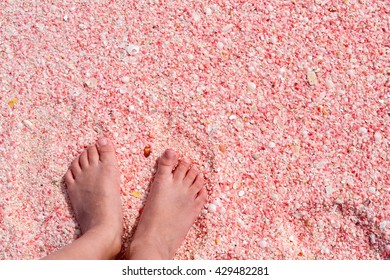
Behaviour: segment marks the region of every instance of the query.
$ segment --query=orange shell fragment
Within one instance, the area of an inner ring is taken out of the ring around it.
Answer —
[[[227,149],[226,150],[226,146],[221,144],[220,146],[219,144],[219,150],[223,153],[225,153]]]
[[[8,104],[11,108],[14,107],[15,104],[17,104],[18,100],[17,98],[12,98],[8,103]]]
[[[136,198],[139,198],[141,196],[141,192],[137,191],[134,191],[130,193],[130,195]]]
[[[145,147],[144,150],[144,156],[147,157],[150,155],[151,151],[151,147],[149,145]]]

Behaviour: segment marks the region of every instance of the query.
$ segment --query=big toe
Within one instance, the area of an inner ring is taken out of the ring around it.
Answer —
[[[115,156],[115,153],[114,148],[112,144],[109,139],[105,138],[100,138],[97,143],[97,149],[99,154],[99,158],[101,162],[106,163],[111,165],[115,165],[117,164],[117,160]]]
[[[178,158],[176,152],[171,149],[167,149],[161,157],[159,158],[158,167],[157,173],[162,175],[167,174],[172,174],[173,170],[177,164],[178,162]]]

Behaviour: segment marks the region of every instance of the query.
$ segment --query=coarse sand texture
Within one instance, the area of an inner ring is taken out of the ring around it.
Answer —
[[[104,134],[114,142],[121,172],[121,195],[125,227],[124,241],[128,240],[141,213],[156,167],[156,161],[167,148],[175,149],[181,157],[189,157],[205,177],[209,198],[174,259],[390,259],[390,23],[389,18],[390,2],[381,0],[201,1],[146,0],[142,1],[90,1],[4,0],[0,5],[0,259],[34,259],[43,257],[76,239],[81,234],[62,180],[72,160],[88,145],[94,144]]]

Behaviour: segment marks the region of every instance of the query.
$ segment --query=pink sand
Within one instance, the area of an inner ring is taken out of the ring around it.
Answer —
[[[389,1],[361,0],[327,1],[213,1],[158,1],[81,1],[77,4],[69,4],[64,1],[10,1],[0,3],[0,248],[0,259],[28,259],[39,258],[71,242],[80,234],[61,181],[71,162],[86,145],[92,144],[104,133],[114,140],[122,173],[122,199],[127,232],[131,231],[146,197],[146,190],[151,181],[156,160],[167,147],[191,158],[206,177],[210,204],[206,206],[177,254],[176,259],[390,259],[390,189],[389,32]],[[151,155],[146,158],[142,152],[147,145],[151,146]]]

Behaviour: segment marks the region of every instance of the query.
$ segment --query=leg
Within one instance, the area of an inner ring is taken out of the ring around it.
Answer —
[[[90,146],[87,150],[83,151],[79,157],[73,161],[70,168],[65,176],[65,181],[70,199],[77,219],[80,225],[83,235],[71,244],[49,255],[44,259],[112,259],[120,252],[123,228],[122,213],[120,197],[120,174],[118,164],[115,155],[114,148],[108,139],[103,138],[98,141],[97,145]]]
[[[175,168],[178,162],[178,156],[174,151],[167,149],[159,160],[158,169],[154,181],[151,186],[150,192],[138,226],[134,234],[133,239],[126,253],[127,259],[173,259],[175,253],[181,244],[200,212],[207,199],[207,192],[205,189],[203,176],[193,168],[189,168],[191,162],[182,160],[179,165]]]

